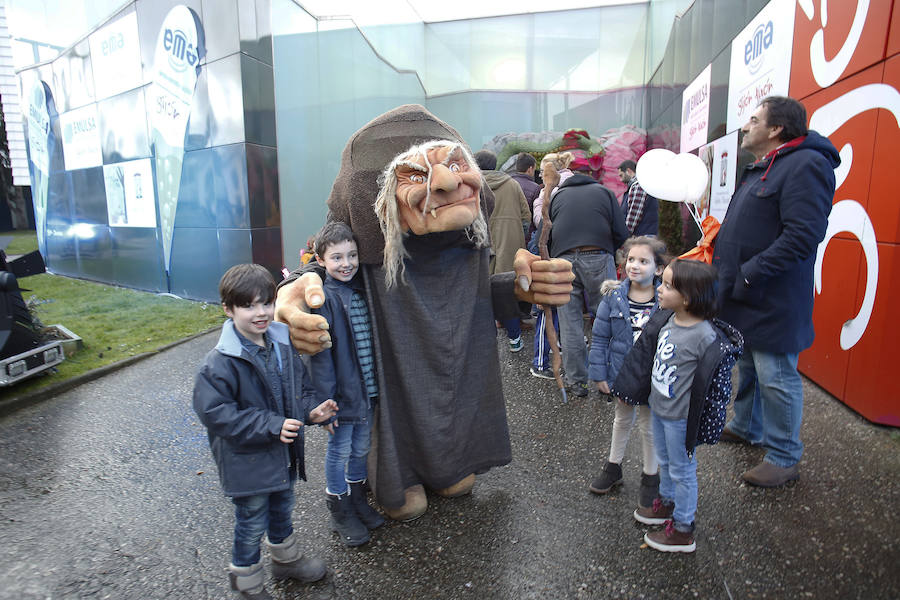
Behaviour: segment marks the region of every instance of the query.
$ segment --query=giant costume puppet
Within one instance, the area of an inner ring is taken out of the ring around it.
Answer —
[[[557,305],[567,302],[573,277],[567,261],[543,261],[521,249],[512,272],[488,276],[490,253],[487,225],[490,192],[459,134],[419,105],[405,105],[378,117],[353,134],[343,151],[341,168],[328,201],[329,219],[348,222],[359,241],[360,268],[373,321],[379,389],[379,398],[369,471],[377,501],[392,519],[415,519],[427,509],[426,488],[447,497],[469,493],[477,474],[512,460],[500,375],[494,320],[518,315],[517,300]],[[289,324],[294,345],[302,352],[315,353],[331,344],[324,318],[308,313],[308,307],[320,306],[323,296],[320,275],[308,267],[288,278],[278,290],[276,318]]]

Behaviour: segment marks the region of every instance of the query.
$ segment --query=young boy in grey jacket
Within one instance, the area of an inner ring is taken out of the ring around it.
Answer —
[[[336,415],[337,405],[332,399],[318,404],[316,395],[299,355],[290,344],[286,325],[274,322],[275,283],[271,274],[261,265],[245,264],[231,267],[220,280],[219,290],[225,314],[230,318],[224,323],[218,344],[207,356],[195,379],[192,406],[205,426],[223,490],[235,505],[235,522],[232,561],[228,568],[231,587],[240,598],[259,599],[272,598],[265,589],[260,550],[261,537],[265,534],[272,559],[272,575],[276,578],[291,578],[306,582],[318,581],[326,574],[324,561],[302,556],[293,527],[294,485],[298,476],[305,480],[302,425],[323,422]]]

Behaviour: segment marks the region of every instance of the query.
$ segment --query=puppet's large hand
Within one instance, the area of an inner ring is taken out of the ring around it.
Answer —
[[[330,326],[323,316],[309,313],[310,307],[317,308],[324,303],[324,293],[321,279],[316,273],[310,272],[304,274],[293,282],[283,286],[277,291],[275,316],[277,321],[283,322],[289,326],[291,341],[298,351],[304,354],[315,354],[331,346],[331,339],[328,330]]]
[[[516,275],[515,294],[519,300],[529,303],[556,306],[566,304],[569,300],[574,276],[571,263],[563,259],[542,260],[537,256],[524,249],[519,249],[514,260],[514,268]]]

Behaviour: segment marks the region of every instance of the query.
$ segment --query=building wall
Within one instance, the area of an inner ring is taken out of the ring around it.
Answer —
[[[24,94],[38,81],[43,81],[50,96],[50,162],[46,213],[45,262],[51,272],[198,299],[217,300],[217,281],[224,270],[238,262],[258,262],[278,274],[281,267],[281,223],[275,128],[274,85],[268,0],[241,2],[136,0],[125,7],[95,30],[53,61],[19,72]],[[162,22],[173,7],[182,3],[196,13],[205,35],[203,56],[185,134],[184,153],[168,271],[165,266],[160,214],[153,199],[158,195],[156,176],[160,173],[151,125],[155,108],[149,103],[155,49]],[[153,175],[143,182],[142,192],[157,225],[125,226],[114,214],[108,191],[110,166],[147,159]],[[134,82],[123,92],[94,64],[106,64],[95,53],[122,42],[114,36],[107,46],[97,45],[97,34],[125,19],[136,19],[139,53],[133,70],[123,75]],[[63,148],[65,114],[77,110],[95,111],[102,160],[88,160],[83,168],[67,166]]]

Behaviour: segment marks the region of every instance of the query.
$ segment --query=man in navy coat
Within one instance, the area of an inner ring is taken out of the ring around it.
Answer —
[[[803,404],[802,381],[797,369],[798,354],[813,343],[813,273],[818,244],[824,239],[835,190],[834,168],[841,164],[838,152],[828,139],[807,128],[806,110],[797,100],[773,95],[764,99],[742,129],[742,147],[757,159],[745,168],[715,242],[713,263],[719,270],[720,317],[738,328],[745,336],[745,353],[738,362],[739,379],[734,418],[727,424],[721,440],[762,445],[768,450],[763,462],[741,475],[747,483],[774,488],[799,477],[798,465],[804,448],[799,438]]]

